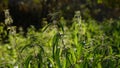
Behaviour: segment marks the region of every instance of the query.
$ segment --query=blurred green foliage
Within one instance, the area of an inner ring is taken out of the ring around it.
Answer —
[[[80,14],[80,11],[76,11],[72,20],[70,21],[72,22],[70,26],[68,28],[67,23],[67,19],[63,18],[65,17],[60,17],[60,19],[54,19],[54,21],[50,23],[46,23],[43,28],[36,30],[32,25],[29,29],[28,27],[28,31],[25,36],[22,28],[20,29],[21,31],[17,33],[16,32],[16,28],[13,26],[12,26],[4,24],[4,27],[2,24],[0,27],[0,34],[6,32],[7,30],[9,34],[7,36],[9,37],[7,38],[8,42],[7,43],[3,43],[1,39],[0,44],[0,68],[7,68],[5,67],[12,68],[119,68],[120,66],[120,41],[119,43],[120,37],[120,28],[119,30],[120,24],[120,20],[116,20],[110,19],[112,20],[107,20],[101,23],[99,23],[93,19],[83,20]],[[9,31],[6,29],[2,29],[5,27],[7,27],[8,29],[8,26],[9,26]],[[1,35],[0,36],[0,40],[2,35],[3,37],[5,34]]]

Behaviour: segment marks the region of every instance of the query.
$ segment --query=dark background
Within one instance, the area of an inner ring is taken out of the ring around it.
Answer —
[[[43,19],[47,21],[48,21],[49,24],[52,20],[53,20],[51,15],[48,14],[59,12],[61,12],[61,16],[68,20],[72,20],[73,16],[74,16],[74,12],[80,10],[81,12],[82,18],[86,20],[90,18],[95,20],[101,22],[107,19],[119,19],[120,15],[120,1],[118,0],[0,0],[0,22],[4,22],[4,14],[3,10],[8,9],[9,9],[11,15],[14,22],[12,25],[14,25],[18,27],[21,27],[26,28],[30,26],[30,25],[34,25],[37,29],[38,28],[42,27],[43,23],[42,24]]]

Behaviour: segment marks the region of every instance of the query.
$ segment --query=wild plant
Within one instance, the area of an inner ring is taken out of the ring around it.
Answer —
[[[119,56],[120,50],[120,42],[119,44],[120,36],[119,26],[120,27],[119,21],[106,21],[102,23],[101,24],[96,21],[91,19],[87,20],[83,20],[81,16],[80,11],[76,11],[72,21],[72,23],[69,27],[65,24],[70,22],[63,17],[58,14],[59,18],[55,19],[53,19],[54,21],[45,25],[42,29],[37,30],[32,26],[29,28],[27,34],[26,32],[26,36],[23,36],[22,31],[20,33],[16,33],[16,28],[15,28],[9,24],[6,25],[9,25],[9,42],[6,44],[1,44],[0,42],[0,45],[4,45],[5,46],[0,46],[0,51],[1,49],[0,55],[1,59],[0,60],[0,67],[7,67],[14,68],[12,67],[25,68],[108,68],[119,68],[120,66],[120,54]],[[11,17],[9,16],[10,17],[5,17],[7,18]],[[53,16],[56,17],[58,16]]]

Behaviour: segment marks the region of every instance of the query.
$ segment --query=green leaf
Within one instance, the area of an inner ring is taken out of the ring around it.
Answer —
[[[25,65],[24,67],[26,68],[30,68],[29,67],[30,62],[33,57],[34,56],[30,55],[26,58],[24,66]]]
[[[99,66],[96,68],[102,68],[100,61],[97,65]]]
[[[28,45],[26,45],[20,49],[20,52],[24,52],[22,51],[24,50],[28,47],[30,47],[29,43]]]
[[[66,68],[66,59],[64,57],[63,62],[63,63],[62,67],[65,68]]]
[[[42,32],[43,32],[52,24],[48,24],[46,25],[42,28]]]
[[[72,56],[73,62],[75,65],[76,61],[76,57],[74,51],[75,50],[70,49],[70,50]]]
[[[52,58],[48,58],[48,59],[51,63],[53,66],[54,68],[55,66],[54,62]]]

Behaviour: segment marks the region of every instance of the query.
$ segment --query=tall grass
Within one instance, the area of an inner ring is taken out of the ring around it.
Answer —
[[[73,18],[72,24],[69,28],[65,23],[68,21],[62,17],[55,23],[57,24],[50,23],[52,24],[47,24],[41,29],[36,31],[36,29],[32,26],[33,27],[29,28],[27,34],[26,32],[26,36],[23,35],[22,31],[18,33],[14,33],[15,29],[13,31],[12,28],[13,27],[12,25],[10,29],[12,33],[8,35],[9,38],[8,43],[4,43],[0,42],[0,68],[8,67],[11,68],[119,68],[120,66],[120,41],[119,43],[120,37],[120,28],[119,30],[120,25],[120,21],[109,21],[109,20],[102,23],[98,23],[90,18],[88,21],[84,21],[81,19],[80,12],[78,11]],[[2,27],[4,26],[0,26],[1,34],[3,30]]]

